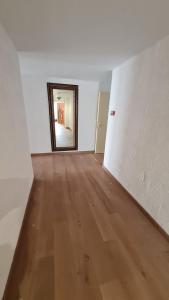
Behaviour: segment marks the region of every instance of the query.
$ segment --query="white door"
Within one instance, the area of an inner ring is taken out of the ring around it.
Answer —
[[[98,103],[97,122],[96,135],[96,139],[95,152],[98,153],[104,153],[105,144],[107,125],[108,117],[109,101],[110,97],[110,93],[108,92],[100,92],[99,94]]]

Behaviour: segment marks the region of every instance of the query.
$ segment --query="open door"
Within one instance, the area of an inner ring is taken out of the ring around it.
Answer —
[[[108,117],[109,101],[110,97],[110,93],[108,92],[101,92],[99,93],[98,104],[97,120],[96,137],[95,152],[98,153],[104,153],[105,145],[106,134]]]

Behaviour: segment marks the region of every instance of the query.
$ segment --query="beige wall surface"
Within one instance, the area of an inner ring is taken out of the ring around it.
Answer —
[[[0,25],[0,298],[1,300],[10,268],[19,234],[27,201],[31,186],[33,177],[32,166],[29,151],[28,138],[25,117],[24,104],[23,100],[21,82],[19,66],[17,54],[11,42],[5,33]]]
[[[99,92],[98,103],[97,119],[96,134],[96,139],[95,152],[98,153],[104,153],[105,145],[106,134],[107,126],[108,114],[109,104],[110,94],[109,92],[101,91]]]
[[[151,48],[130,60],[116,69],[113,73],[110,104],[109,110],[116,110],[115,118],[109,115],[104,164],[108,169],[137,200],[146,211],[162,226],[165,231],[169,233],[169,36]]]

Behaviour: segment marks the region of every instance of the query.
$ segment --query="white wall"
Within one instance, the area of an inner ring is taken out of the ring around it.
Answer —
[[[87,81],[71,79],[54,78],[29,75],[22,76],[24,97],[26,109],[27,120],[31,152],[36,153],[51,152],[51,142],[49,122],[48,98],[47,95],[47,82],[51,82],[72,84],[79,85],[78,121],[78,149],[85,151],[90,150],[94,150],[95,140],[96,117],[97,109],[97,104],[99,83],[94,81]]]
[[[29,153],[28,138],[26,125],[23,99],[19,67],[18,58],[15,49],[0,25],[0,298],[1,300],[10,268],[19,233],[32,182],[33,176],[31,160]]]
[[[110,71],[111,72],[107,72],[107,74],[105,74],[104,78],[101,79],[103,80],[100,80],[99,85],[99,90],[103,92],[109,92],[110,94],[111,86],[112,76],[112,72]]]
[[[122,184],[165,230],[169,233],[169,36],[151,48],[121,66],[114,71],[113,75],[111,91],[110,110],[116,110],[116,116],[113,117],[109,114],[104,165]]]

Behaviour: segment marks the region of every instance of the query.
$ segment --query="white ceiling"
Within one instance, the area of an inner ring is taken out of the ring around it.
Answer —
[[[77,68],[83,65],[92,70],[93,67],[98,72],[97,68],[102,71],[111,69],[130,57],[139,52],[163,37],[169,34],[169,0],[0,0],[0,19],[13,41],[18,51],[27,53],[22,53],[22,60],[40,57],[42,60],[47,54],[48,60],[54,59],[67,64],[77,64]]]

